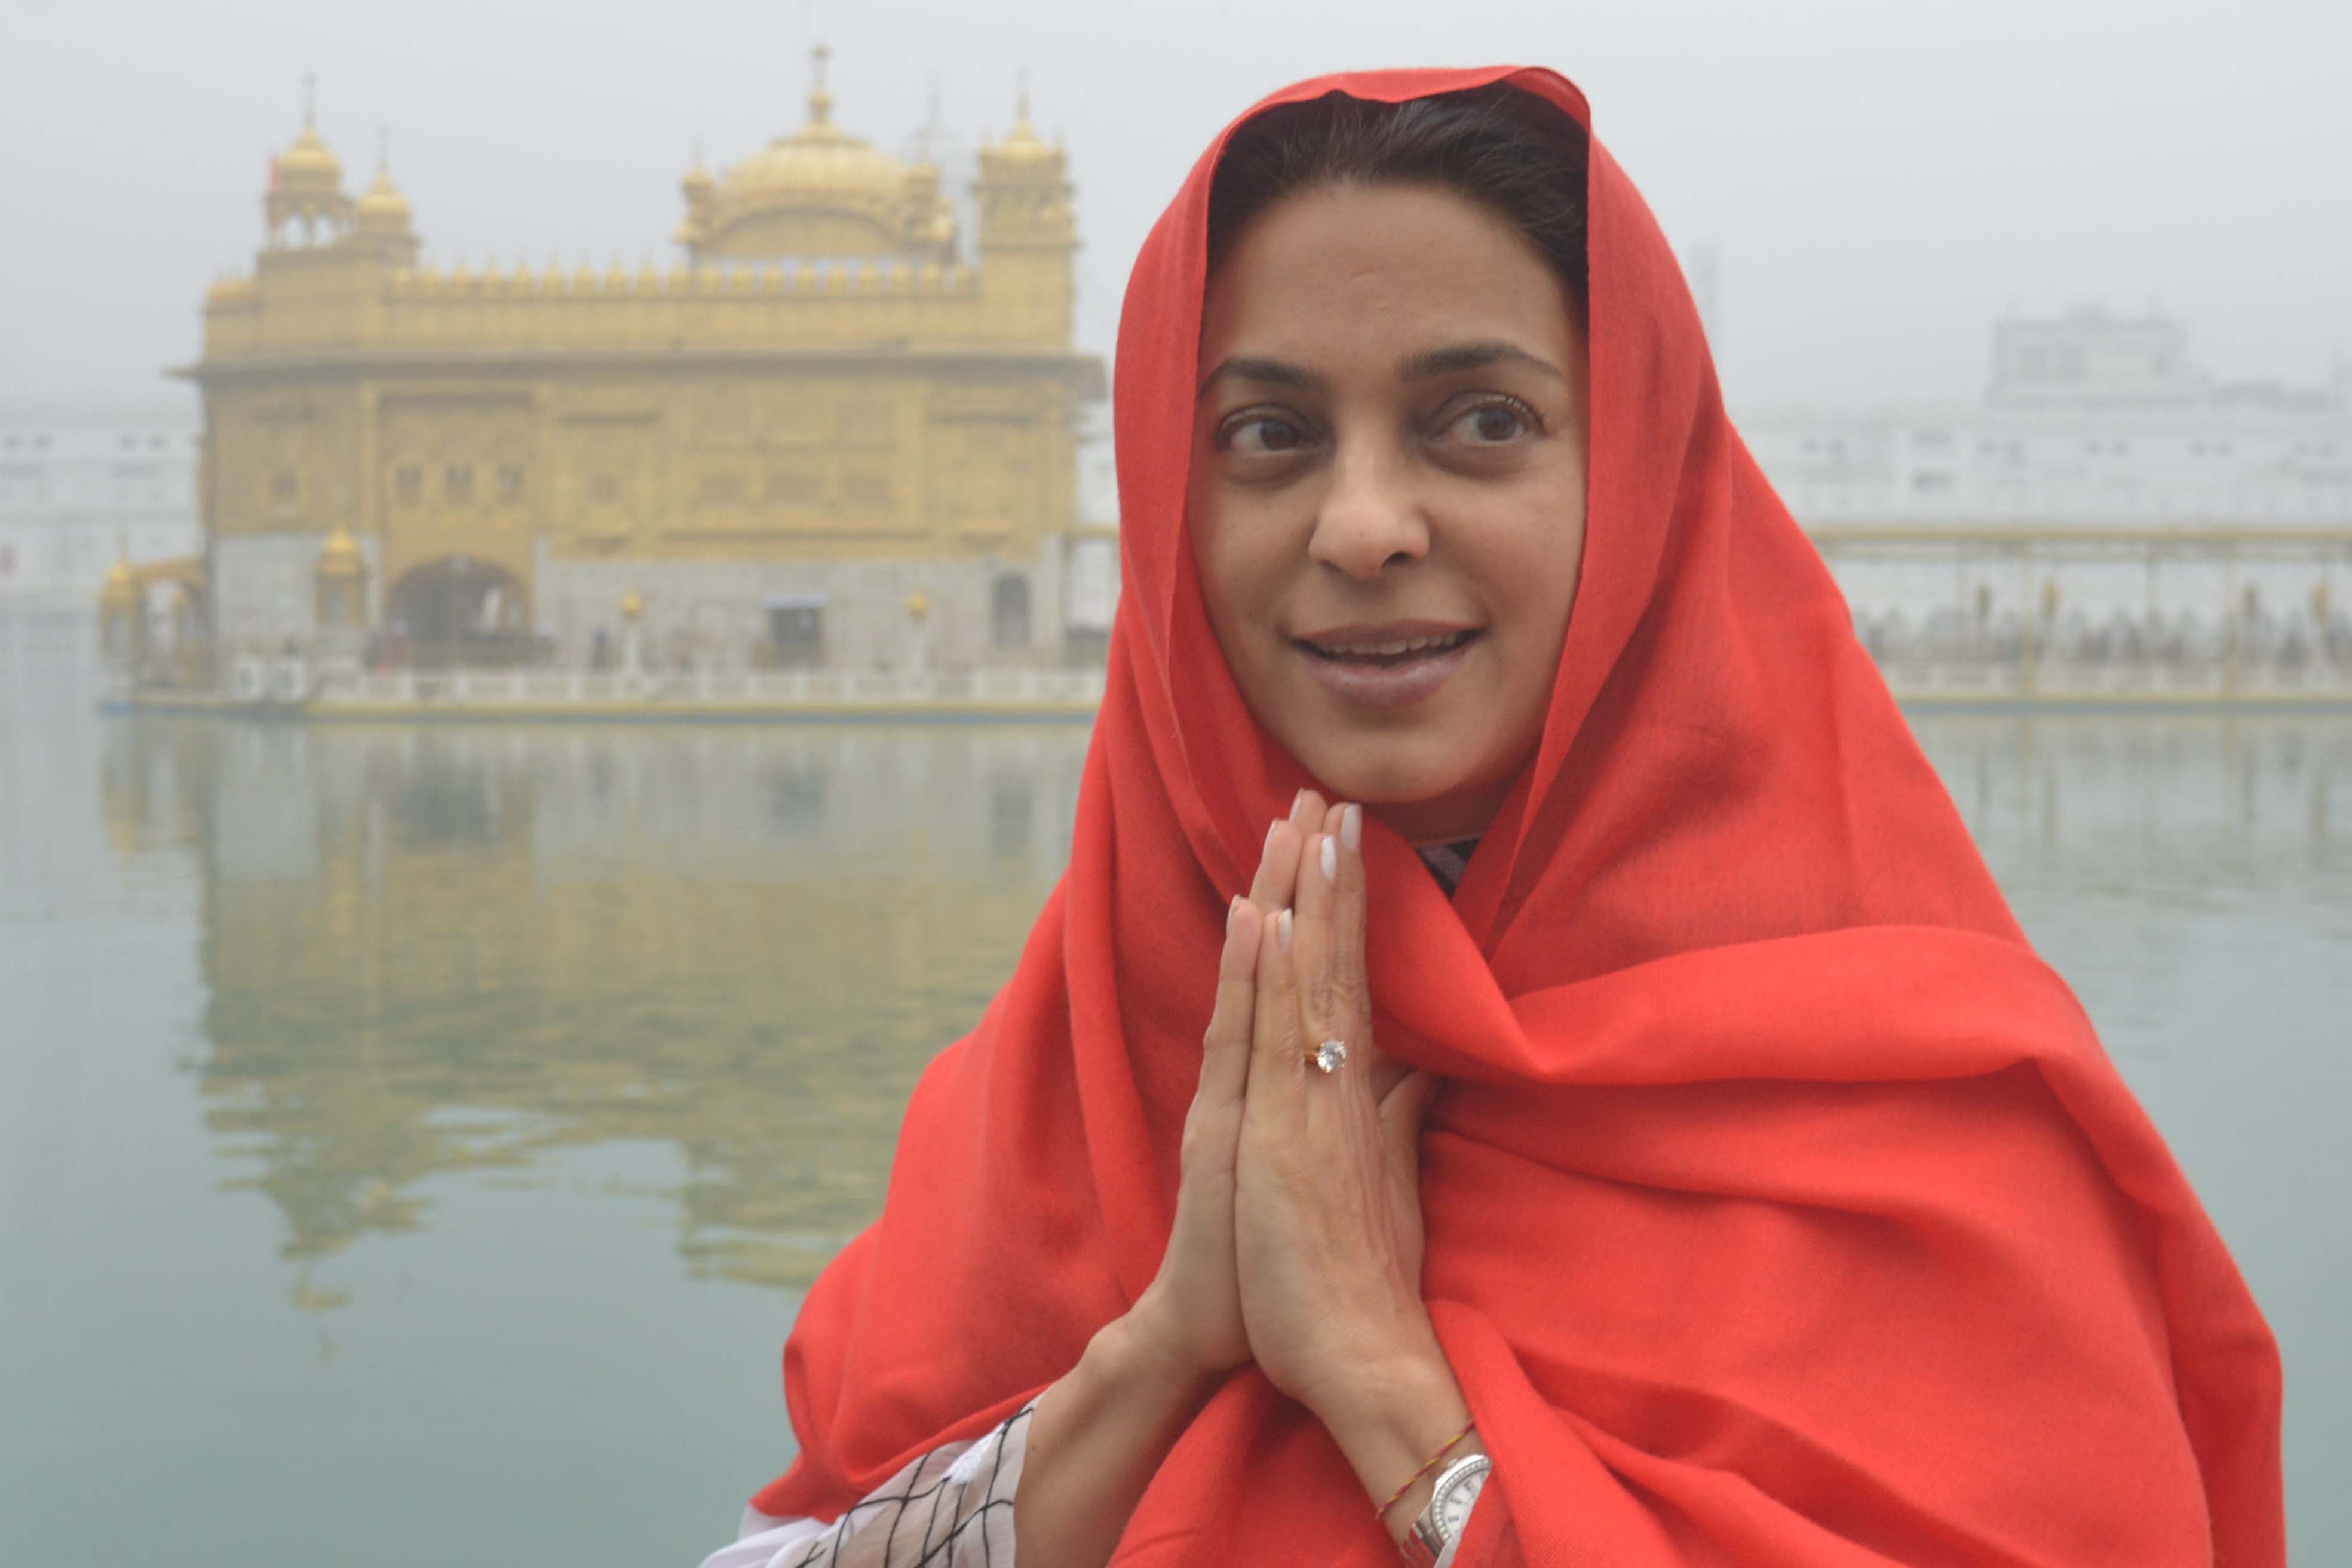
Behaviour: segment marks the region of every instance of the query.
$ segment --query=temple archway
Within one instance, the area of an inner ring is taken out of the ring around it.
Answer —
[[[464,556],[451,556],[415,566],[401,577],[391,591],[388,622],[395,657],[410,664],[426,667],[502,666],[530,663],[534,648],[527,591],[518,577],[496,564]]]
[[[177,687],[205,685],[209,677],[209,629],[203,575],[192,563],[168,562],[143,574],[140,634],[142,680],[148,684]]]
[[[202,559],[192,558],[151,563],[136,568],[121,559],[110,569],[100,596],[100,647],[110,666],[123,671],[136,685],[197,687],[209,683],[211,654],[208,580]]]

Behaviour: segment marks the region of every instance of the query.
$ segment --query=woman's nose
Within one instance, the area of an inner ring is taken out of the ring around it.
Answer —
[[[1323,499],[1309,542],[1309,556],[1319,564],[1330,566],[1359,580],[1370,580],[1388,566],[1421,559],[1430,545],[1426,522],[1400,466],[1367,454],[1336,461],[1331,486]]]

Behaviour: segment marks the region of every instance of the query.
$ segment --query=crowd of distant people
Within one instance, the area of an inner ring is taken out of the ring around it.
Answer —
[[[1865,648],[1881,665],[1912,663],[1987,663],[2014,664],[2030,657],[2040,663],[2096,669],[2156,666],[2191,671],[2233,664],[2243,679],[2270,674],[2290,679],[2322,673],[2352,674],[2352,617],[2338,610],[2300,608],[2276,615],[2256,602],[2233,619],[2200,614],[2193,610],[2132,613],[2119,609],[2101,617],[2076,609],[2053,617],[2021,617],[2013,608],[1983,614],[1948,605],[1916,620],[1900,610],[1855,612],[1855,629]]]

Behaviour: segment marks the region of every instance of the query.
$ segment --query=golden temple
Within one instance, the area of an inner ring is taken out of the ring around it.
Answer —
[[[1106,392],[1102,361],[1072,347],[1074,216],[1066,153],[1031,127],[1024,80],[1013,131],[979,151],[970,193],[973,245],[928,156],[903,161],[836,124],[820,45],[803,124],[715,175],[697,164],[682,180],[681,258],[666,269],[422,267],[413,209],[385,164],[355,200],[313,112],[275,162],[263,204],[267,237],[249,274],[216,282],[205,302],[202,358],[182,372],[200,387],[205,414],[201,494],[207,554],[198,581],[217,681],[238,654],[296,653],[385,664],[606,665],[627,642],[647,669],[970,669],[1064,662],[1078,429]]]

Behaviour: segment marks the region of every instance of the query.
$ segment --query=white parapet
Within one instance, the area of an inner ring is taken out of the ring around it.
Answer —
[[[850,672],[829,670],[647,672],[606,673],[562,669],[319,672],[305,711],[316,716],[614,717],[904,716],[1084,716],[1098,706],[1105,685],[1100,668],[1010,668],[975,671]]]

